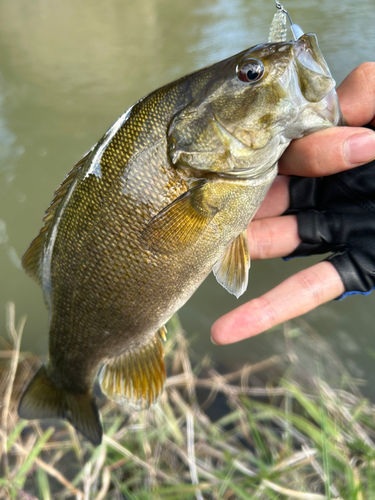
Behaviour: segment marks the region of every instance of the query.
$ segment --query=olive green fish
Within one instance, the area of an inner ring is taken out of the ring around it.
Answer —
[[[250,263],[246,229],[277,174],[277,161],[292,139],[338,124],[341,118],[334,82],[319,50],[315,35],[309,33],[296,41],[262,44],[171,83],[144,97],[119,118],[103,137],[73,168],[57,190],[44,218],[44,225],[23,257],[24,270],[42,286],[49,313],[49,361],[36,374],[23,394],[18,415],[28,419],[56,417],[66,419],[96,446],[102,440],[102,427],[92,387],[98,373],[102,390],[110,399],[137,409],[147,408],[157,401],[163,390],[166,378],[162,343],[165,338],[165,323],[187,300],[212,270],[220,284],[238,297],[246,290]]]

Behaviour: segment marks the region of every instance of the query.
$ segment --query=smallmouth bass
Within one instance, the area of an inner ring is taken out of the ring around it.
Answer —
[[[239,297],[246,288],[250,262],[246,229],[277,174],[277,161],[292,139],[338,124],[341,118],[334,82],[318,47],[315,35],[307,34],[296,41],[261,44],[162,87],[137,102],[110,128],[104,136],[74,167],[57,190],[44,218],[44,225],[23,257],[23,267],[42,287],[49,314],[49,361],[35,375],[21,398],[18,415],[23,418],[65,418],[96,446],[102,440],[102,427],[92,387],[98,372],[102,390],[109,398],[137,409],[147,408],[156,402],[163,390],[165,379],[162,342],[165,337],[165,323],[187,300],[212,270],[220,284]]]

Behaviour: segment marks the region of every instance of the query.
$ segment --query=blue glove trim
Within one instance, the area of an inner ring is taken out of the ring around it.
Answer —
[[[345,292],[334,300],[340,301],[344,299],[349,296],[358,294],[365,295],[369,295],[375,288],[374,286],[372,289],[366,292],[356,291],[351,291]]]
[[[282,257],[282,260],[286,262],[288,262],[290,260],[297,258],[305,257],[309,257],[312,255],[291,255],[293,256]]]

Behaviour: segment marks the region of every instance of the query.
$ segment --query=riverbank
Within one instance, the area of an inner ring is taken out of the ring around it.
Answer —
[[[361,396],[357,381],[353,380],[331,353],[332,367],[318,354],[326,351],[324,341],[308,328],[294,323],[284,327],[284,336],[287,347],[286,353],[226,374],[219,373],[207,357],[198,357],[191,348],[176,317],[170,322],[165,348],[168,377],[166,389],[159,403],[147,412],[133,412],[100,398],[105,434],[102,445],[95,449],[65,422],[30,422],[19,419],[15,410],[23,388],[41,362],[37,357],[18,352],[25,320],[21,318],[16,327],[14,304],[9,304],[7,327],[11,342],[0,349],[0,425],[1,451],[0,498],[43,500],[58,499],[116,500],[253,499],[370,499],[375,497],[375,407]],[[311,346],[310,359],[317,369],[309,378],[300,376],[306,369],[307,346]],[[267,379],[266,374],[282,372],[264,385],[254,385],[254,380]],[[301,341],[304,346],[304,355],[300,356]]]

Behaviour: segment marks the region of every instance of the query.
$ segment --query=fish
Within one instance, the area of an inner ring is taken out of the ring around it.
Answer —
[[[45,213],[43,226],[22,258],[23,268],[42,288],[49,315],[49,356],[24,391],[18,409],[19,417],[27,419],[57,418],[66,420],[95,446],[101,444],[103,431],[93,385],[98,378],[103,392],[108,398],[137,410],[146,409],[158,401],[166,381],[163,348],[168,320],[190,297],[211,271],[229,292],[239,297],[247,288],[250,259],[246,229],[276,177],[278,160],[292,139],[339,124],[342,118],[333,80],[314,34],[304,34],[298,40],[259,44],[215,64],[187,75],[152,92],[138,101],[115,122],[98,142],[70,171],[54,194],[53,200]]]

